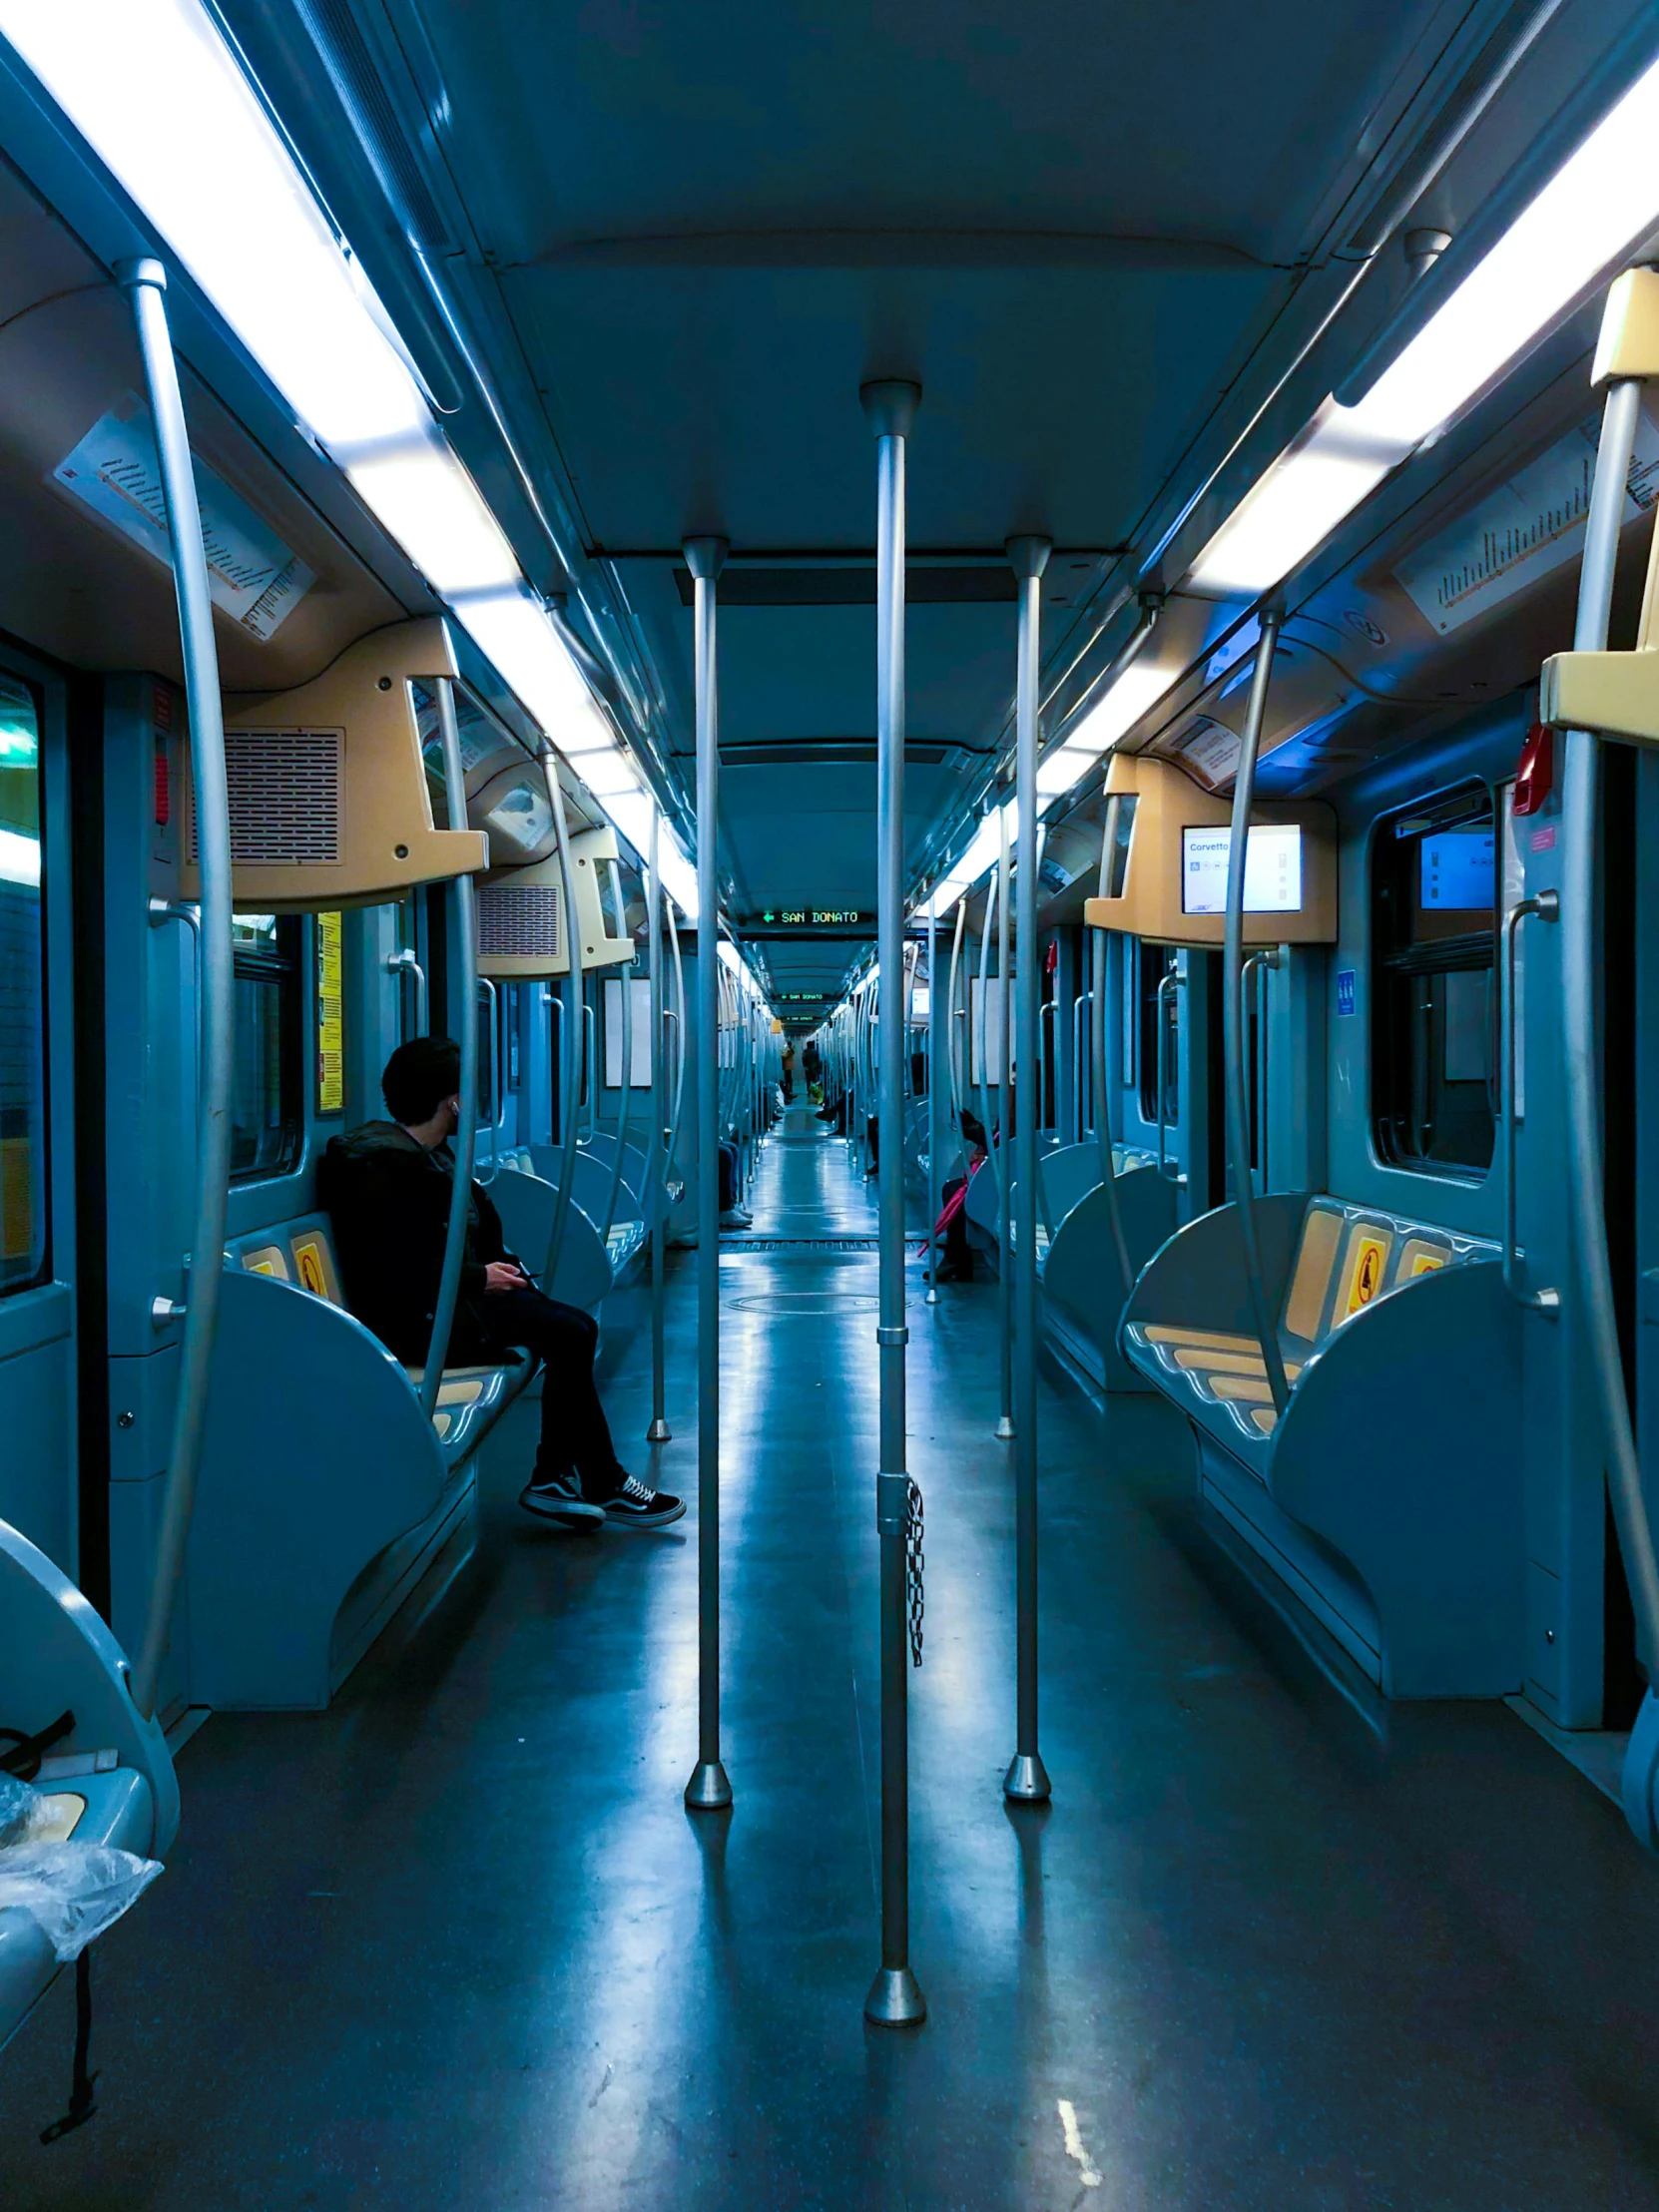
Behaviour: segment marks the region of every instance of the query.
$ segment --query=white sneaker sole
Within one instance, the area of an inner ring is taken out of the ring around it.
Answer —
[[[607,1525],[615,1528],[647,1532],[671,1525],[686,1515],[687,1507],[686,1500],[681,1500],[671,1509],[660,1511],[650,1508],[642,1509],[626,1509],[610,1506],[604,1508],[604,1517]]]
[[[603,1506],[550,1493],[540,1494],[529,1488],[520,1494],[519,1505],[533,1517],[572,1530],[590,1531],[601,1527],[608,1517]]]

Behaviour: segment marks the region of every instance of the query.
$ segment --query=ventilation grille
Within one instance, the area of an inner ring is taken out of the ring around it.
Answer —
[[[227,731],[226,760],[233,863],[242,866],[286,866],[341,862],[343,732],[336,730]],[[191,859],[199,860],[199,841],[194,804],[191,821]]]
[[[481,956],[562,959],[561,894],[557,887],[504,886],[483,887],[478,894],[479,951]]]

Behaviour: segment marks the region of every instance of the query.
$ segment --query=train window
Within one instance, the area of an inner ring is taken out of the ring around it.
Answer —
[[[1484,1173],[1490,1166],[1494,1143],[1497,1022],[1495,951],[1497,864],[1493,805],[1487,787],[1474,785],[1387,818],[1378,825],[1373,849],[1373,1117],[1377,1147],[1385,1159],[1429,1172]]]
[[[33,694],[17,680],[0,675],[0,1294],[21,1290],[40,1280],[47,1270],[45,1061],[41,875],[39,720]]]
[[[338,911],[318,913],[315,922],[316,1006],[316,1060],[315,1111],[318,1116],[336,1115],[344,1111],[343,1060],[342,916]]]
[[[301,1142],[301,922],[294,916],[241,914],[234,916],[235,974],[235,1069],[232,1116],[232,1178],[239,1182],[278,1175],[298,1161]]]
[[[1179,1051],[1180,991],[1158,992],[1165,977],[1176,970],[1177,953],[1173,947],[1139,941],[1137,954],[1139,1021],[1138,1058],[1141,1120],[1150,1125],[1161,1120],[1167,1127],[1177,1124],[1179,1108]],[[1159,1114],[1158,1088],[1160,1016],[1164,1024],[1163,1074],[1164,1078],[1163,1114]]]

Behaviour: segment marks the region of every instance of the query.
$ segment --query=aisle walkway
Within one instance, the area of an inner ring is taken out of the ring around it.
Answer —
[[[657,1537],[558,1538],[516,1512],[531,1410],[492,1448],[479,1553],[434,1616],[385,1640],[327,1716],[217,1716],[181,1759],[186,1825],[166,1879],[99,1955],[101,2115],[50,2152],[33,2135],[64,2101],[69,1984],[0,2067],[0,2200],[10,2212],[515,2212],[547,2207],[658,2212],[1039,2212],[1082,2204],[1111,2212],[1574,2212],[1654,2204],[1659,2163],[1659,1873],[1633,1851],[1612,1808],[1498,1706],[1369,1712],[1334,1690],[1205,1535],[1191,1507],[1188,1439],[1160,1402],[1119,1400],[1106,1426],[1057,1373],[1042,1384],[1044,1752],[1056,1786],[1048,1813],[1005,1810],[998,1781],[1012,1747],[1010,1472],[995,1420],[995,1289],[967,1289],[910,1310],[912,1461],[927,1494],[926,1661],[913,1681],[915,1959],[933,2014],[918,2033],[866,2030],[859,2006],[876,1961],[872,1258],[866,1251],[744,1249],[725,1257],[727,1758],[738,1800],[730,1817],[688,1817],[679,1794],[696,1752],[695,1523]],[[798,1112],[762,1161],[756,1229],[863,1237],[871,1214],[844,1147]],[[693,1486],[691,1262],[672,1285],[670,1486]],[[613,1331],[618,1433],[639,1438],[649,1416],[647,1344]]]

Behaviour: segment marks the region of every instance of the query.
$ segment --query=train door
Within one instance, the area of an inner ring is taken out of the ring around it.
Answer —
[[[1125,1140],[1155,1153],[1162,1171],[1180,1190],[1179,1218],[1191,1219],[1221,1202],[1225,1169],[1219,1151],[1222,1118],[1219,1088],[1222,1067],[1218,954],[1121,937],[1119,1002],[1123,1013],[1122,1058]]]
[[[0,1456],[0,1513],[78,1580],[90,1569],[96,1595],[102,1566],[98,1541],[82,1546],[77,1481],[77,1280],[72,986],[73,974],[65,685],[17,655],[0,655],[0,1388],[6,1408],[6,1449]]]

